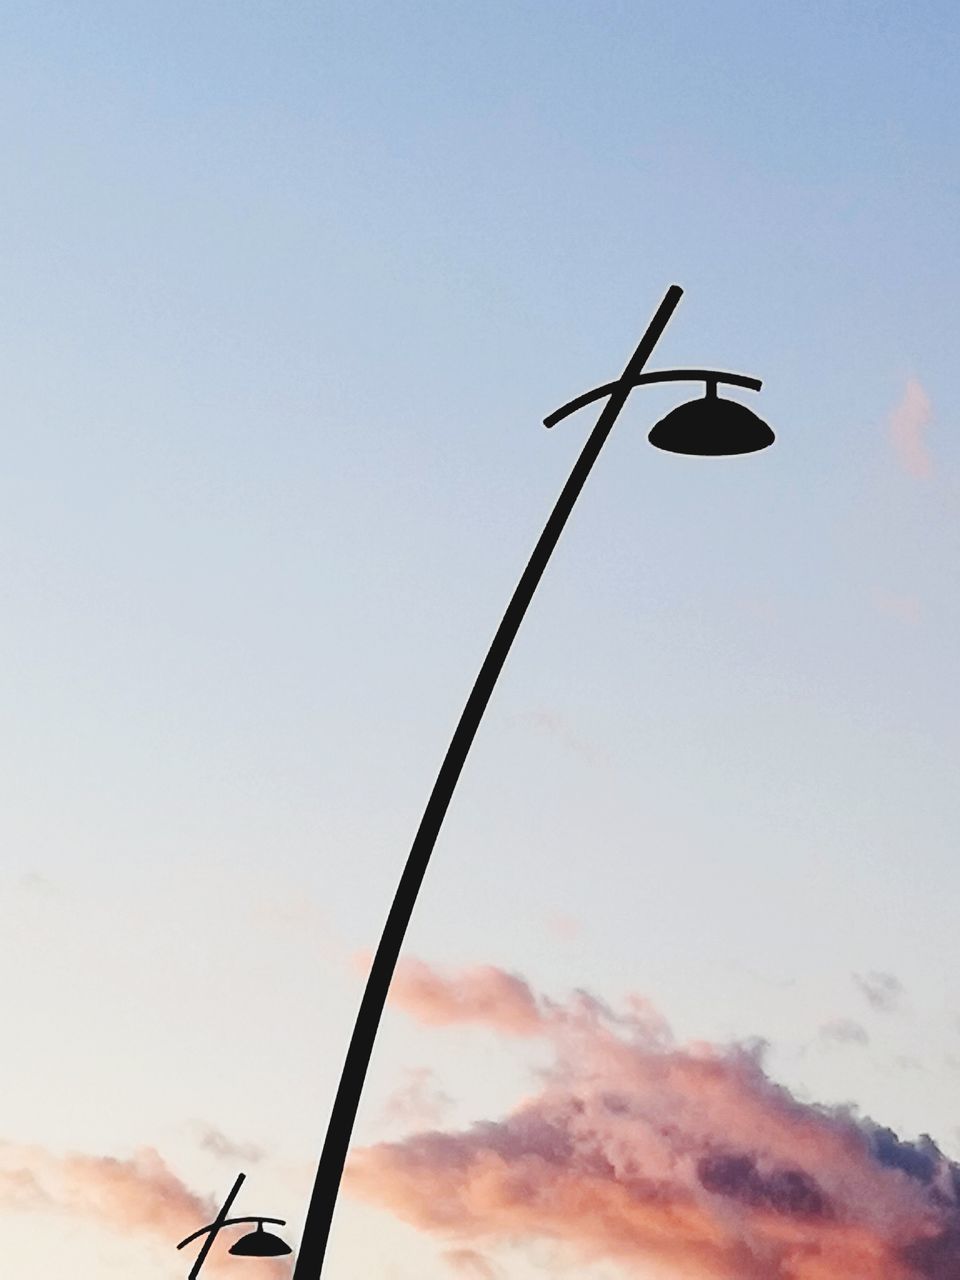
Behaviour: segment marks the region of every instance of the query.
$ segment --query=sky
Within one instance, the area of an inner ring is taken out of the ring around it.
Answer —
[[[283,1217],[296,1245],[365,972],[443,751],[516,579],[598,412],[592,406],[545,432],[543,416],[582,391],[617,378],[669,284],[685,290],[649,367],[714,367],[762,378],[762,392],[730,391],[772,424],[776,446],[748,458],[684,458],[650,449],[648,427],[698,386],[653,386],[633,392],[562,537],[487,712],[435,851],[376,1045],[324,1270],[333,1280],[622,1280],[955,1280],[960,1273],[958,750],[960,391],[956,376],[958,17],[954,4],[679,2],[606,1],[9,2],[0,6],[0,232],[4,463],[0,470],[1,921],[5,1053],[0,1061],[0,1208],[11,1275],[177,1280],[193,1259],[175,1248],[247,1173],[235,1212]],[[220,1240],[203,1272],[285,1280],[289,1265],[231,1258]]]

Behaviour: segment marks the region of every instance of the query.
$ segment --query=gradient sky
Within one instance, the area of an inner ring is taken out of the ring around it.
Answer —
[[[172,1246],[245,1169],[242,1210],[287,1217],[295,1241],[362,984],[356,954],[374,946],[437,765],[509,593],[595,415],[589,409],[547,434],[542,416],[582,390],[617,376],[669,283],[686,291],[650,365],[713,365],[763,378],[762,394],[735,393],[774,425],[777,447],[746,459],[684,459],[649,450],[646,429],[677,400],[677,387],[635,393],[589,482],[521,632],[455,798],[408,937],[407,952],[455,986],[489,965],[563,1005],[581,988],[618,1009],[632,992],[651,1000],[682,1044],[768,1041],[763,1070],[803,1103],[844,1106],[960,1158],[958,659],[960,648],[960,386],[955,378],[960,17],[954,4],[623,2],[12,2],[0,6],[3,465],[0,471],[3,735],[0,901],[4,1023],[0,1195],[11,1275],[176,1280],[190,1265]],[[552,1051],[534,1036],[504,1035],[496,1014],[426,1025],[417,1005],[386,1014],[355,1137],[364,1146],[503,1118],[536,1092]],[[511,1242],[441,1233],[361,1194],[342,1198],[325,1274],[340,1280],[533,1280],[545,1274],[700,1280],[699,1263],[579,1255],[526,1221]]]

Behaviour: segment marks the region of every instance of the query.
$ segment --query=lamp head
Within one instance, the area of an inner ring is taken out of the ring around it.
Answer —
[[[663,450],[688,455],[713,456],[735,455],[758,451],[773,444],[775,437],[771,428],[749,409],[740,403],[718,397],[716,393],[716,383],[708,383],[705,397],[678,406],[657,423],[647,436],[651,444]]]
[[[255,1231],[249,1233],[237,1241],[229,1250],[231,1255],[261,1257],[273,1257],[285,1255],[291,1253],[291,1249],[282,1239],[270,1232],[265,1231],[261,1221]]]

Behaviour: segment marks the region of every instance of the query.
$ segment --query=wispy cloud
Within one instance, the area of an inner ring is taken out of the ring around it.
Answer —
[[[819,1030],[820,1039],[829,1042],[846,1045],[850,1044],[865,1045],[869,1043],[869,1036],[863,1025],[851,1018],[837,1018],[824,1023]]]
[[[53,881],[43,874],[36,871],[30,871],[22,874],[19,878],[17,884],[21,891],[42,897],[56,897],[60,895],[60,891]]]
[[[577,754],[592,764],[610,764],[609,754],[595,743],[587,739],[573,727],[567,717],[549,708],[542,707],[528,710],[517,717],[519,721],[539,734],[551,738],[565,748]]]
[[[105,1224],[136,1231],[145,1231],[176,1240],[204,1222],[217,1211],[215,1203],[192,1192],[172,1172],[153,1148],[142,1148],[128,1159],[80,1154],[57,1155],[39,1147],[0,1142],[0,1167],[6,1175],[31,1179],[47,1207],[57,1207],[99,1220]]]
[[[495,1280],[496,1270],[487,1258],[476,1250],[466,1248],[446,1250],[442,1256],[458,1274],[468,1280]]]
[[[883,613],[909,624],[915,624],[919,622],[921,614],[920,600],[916,595],[878,591],[873,595],[877,608]]]
[[[194,1193],[174,1174],[154,1148],[144,1147],[128,1159],[80,1154],[58,1155],[43,1148],[0,1141],[0,1206],[15,1210],[42,1209],[72,1214],[128,1236],[142,1235],[168,1244],[174,1255],[177,1242],[214,1218],[218,1206],[214,1199]],[[257,1273],[265,1280],[286,1280],[290,1272],[289,1259],[272,1259]],[[211,1253],[208,1265],[215,1272],[230,1256],[219,1248]],[[240,1229],[227,1229],[234,1239]]]
[[[235,1141],[213,1126],[196,1123],[195,1128],[200,1147],[223,1159],[251,1164],[259,1162],[263,1157],[264,1153],[262,1148],[252,1143]]]
[[[545,924],[550,933],[556,938],[564,942],[573,942],[582,935],[582,924],[577,918],[567,913],[553,913],[546,918]]]
[[[873,971],[864,975],[854,974],[853,980],[874,1011],[889,1013],[896,1011],[901,1005],[904,993],[903,987],[899,979],[892,973]]]
[[[53,1203],[33,1172],[28,1167],[4,1167],[0,1163],[0,1204],[9,1210],[18,1211],[50,1208]],[[4,1154],[3,1144],[0,1144],[0,1162]]]
[[[385,1124],[436,1124],[452,1104],[452,1098],[436,1085],[434,1072],[428,1067],[406,1069],[404,1083],[395,1088],[388,1098],[381,1112],[381,1122]]]
[[[503,1010],[491,998],[482,1011],[472,998],[477,970],[470,970],[456,999],[457,979],[435,977],[444,1008],[470,1008],[493,1029],[516,1035],[515,1002],[519,983],[526,1028],[552,1045],[555,1060],[542,1077],[542,1088],[505,1117],[458,1131],[430,1131],[353,1152],[344,1184],[352,1194],[385,1207],[408,1222],[468,1249],[491,1248],[506,1240],[549,1240],[564,1244],[574,1256],[638,1267],[658,1261],[695,1280],[955,1280],[960,1274],[960,1172],[926,1136],[912,1143],[845,1108],[803,1103],[766,1075],[761,1045],[674,1044],[654,1011],[640,1003],[620,1014],[584,992],[562,1006],[538,997],[516,975],[486,973],[485,991],[506,993]],[[404,1005],[416,1017],[439,1002]],[[419,967],[421,985],[430,988],[426,966]]]
[[[932,415],[930,400],[919,382],[913,378],[909,378],[903,396],[890,415],[889,424],[889,436],[901,466],[909,474],[922,479],[929,478],[932,473],[932,464],[925,440],[925,432]]]

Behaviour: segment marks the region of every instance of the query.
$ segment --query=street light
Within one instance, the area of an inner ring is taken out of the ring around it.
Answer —
[[[717,456],[758,451],[774,441],[773,431],[744,406],[716,396],[718,382],[759,391],[759,380],[712,370],[675,370],[646,374],[641,372],[679,301],[683,290],[671,285],[620,378],[575,398],[543,421],[547,428],[589,403],[606,398],[605,405],[559,497],[516,588],[471,691],[442,764],[405,865],[369,974],[331,1113],[292,1280],[319,1280],[341,1177],[371,1053],[401,946],[434,845],[478,726],[531,599],[576,500],[632,388],[660,381],[705,381],[707,395],[672,411],[650,431],[649,439],[656,447],[678,453]]]
[[[279,1237],[263,1229],[264,1222],[285,1226],[285,1220],[263,1216],[228,1218],[227,1214],[245,1179],[245,1174],[241,1172],[213,1222],[199,1229],[181,1241],[177,1246],[178,1251],[205,1234],[206,1238],[188,1275],[188,1280],[197,1280],[201,1268],[220,1230],[227,1226],[256,1222],[257,1228],[235,1242],[229,1251],[232,1255],[260,1257],[276,1257],[291,1253],[290,1247]]]

